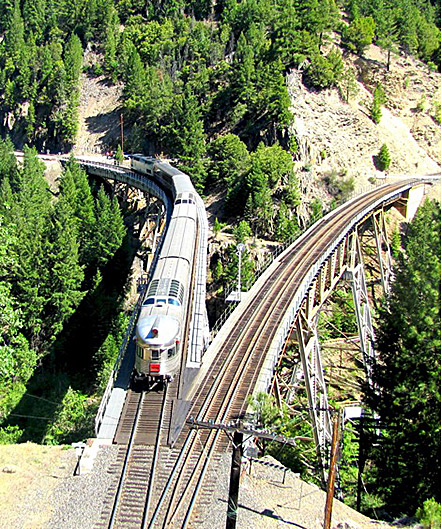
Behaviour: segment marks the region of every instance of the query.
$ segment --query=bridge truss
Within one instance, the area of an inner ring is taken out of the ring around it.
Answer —
[[[374,211],[359,224],[349,231],[323,263],[311,283],[292,324],[272,382],[272,392],[279,404],[284,402],[290,405],[301,387],[305,387],[308,404],[308,408],[322,480],[325,486],[329,464],[329,455],[333,432],[332,409],[329,404],[318,330],[318,321],[322,309],[339,283],[344,282],[351,288],[359,334],[359,343],[358,347],[362,357],[367,380],[371,384],[371,371],[375,360],[374,337],[369,296],[367,287],[363,248],[368,246],[368,238],[375,244],[375,255],[371,244],[370,253],[376,257],[379,280],[385,295],[388,291],[392,276],[392,259],[385,218],[385,211],[383,207]],[[294,337],[297,344],[299,356],[288,354],[287,343]],[[290,380],[282,376],[279,366],[292,364]]]

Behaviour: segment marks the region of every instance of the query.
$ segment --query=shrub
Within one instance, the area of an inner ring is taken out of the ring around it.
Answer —
[[[424,529],[437,529],[441,527],[441,508],[440,504],[435,501],[434,498],[432,498],[425,501],[422,508],[417,509],[416,516],[422,524]]]

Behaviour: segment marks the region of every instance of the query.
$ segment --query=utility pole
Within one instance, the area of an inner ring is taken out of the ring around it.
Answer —
[[[231,470],[227,513],[226,529],[235,529],[237,520],[238,500],[242,457],[243,451],[242,445],[243,441],[243,435],[241,432],[235,431],[233,437],[233,446]]]
[[[340,418],[339,411],[335,416],[333,431],[331,451],[330,463],[327,486],[327,494],[325,510],[324,521],[324,529],[330,529],[331,520],[332,512],[332,508],[334,489],[336,469],[337,451],[338,446],[339,428],[339,416]]]
[[[202,428],[222,430],[232,439],[233,445],[232,463],[231,467],[228,504],[227,513],[226,529],[235,529],[236,527],[238,505],[239,487],[242,455],[243,451],[243,438],[244,434],[248,435],[248,438],[253,437],[263,438],[295,446],[297,440],[312,440],[308,437],[297,436],[293,438],[287,438],[283,436],[271,433],[244,427],[239,424],[232,425],[226,424],[201,421],[191,418],[185,422],[193,428]],[[233,438],[229,435],[233,432]]]

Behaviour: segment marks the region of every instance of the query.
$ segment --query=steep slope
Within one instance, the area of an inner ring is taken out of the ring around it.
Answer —
[[[378,154],[382,144],[386,143],[392,160],[387,176],[440,173],[440,149],[441,141],[440,128],[435,118],[437,104],[440,100],[440,74],[429,71],[427,67],[409,57],[396,56],[393,60],[391,71],[387,72],[382,52],[375,46],[371,46],[364,59],[354,56],[346,57],[346,64],[355,71],[357,91],[347,104],[343,101],[338,90],[311,91],[302,84],[302,72],[294,71],[288,77],[288,84],[294,118],[292,131],[298,142],[297,163],[304,193],[317,197],[317,186],[322,177],[335,173],[343,177],[354,177],[357,188],[367,186],[369,177],[383,177],[387,175],[377,170],[374,157]],[[369,109],[372,99],[372,92],[378,82],[383,87],[386,95],[386,103],[382,110],[381,122],[377,125],[369,118]]]

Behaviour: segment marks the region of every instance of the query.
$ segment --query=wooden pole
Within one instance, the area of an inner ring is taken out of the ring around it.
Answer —
[[[227,512],[226,529],[235,529],[236,527],[238,503],[239,490],[241,467],[242,451],[243,433],[235,431],[233,439],[233,448],[231,469],[229,494]]]
[[[327,494],[325,510],[324,523],[324,529],[330,529],[332,510],[334,487],[336,471],[337,449],[338,445],[339,429],[339,412],[335,416],[333,431],[331,451],[331,459],[327,485]]]

